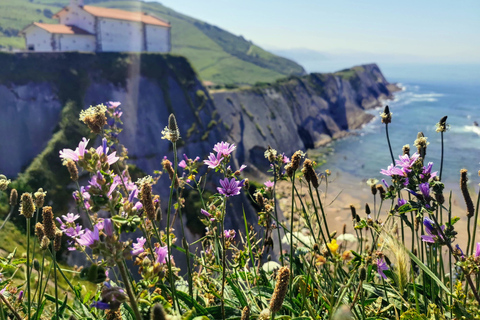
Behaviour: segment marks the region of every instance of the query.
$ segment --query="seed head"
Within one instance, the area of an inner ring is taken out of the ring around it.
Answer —
[[[384,112],[380,114],[381,118],[381,122],[385,124],[391,123],[392,115],[392,114],[389,110],[388,104],[384,109]]]
[[[0,191],[5,191],[10,183],[11,183],[11,180],[9,179],[4,175],[0,175]]]
[[[274,292],[271,299],[270,304],[270,312],[275,313],[281,309],[288,288],[290,273],[289,267],[283,267],[278,270],[277,281]]]
[[[35,226],[35,234],[37,237],[40,244],[41,242],[44,237],[44,227],[42,223],[38,222]]]
[[[460,181],[460,185],[461,191],[465,201],[467,209],[467,217],[471,218],[474,214],[474,206],[468,190],[467,183],[468,179],[467,174],[467,169],[461,169],[460,172],[461,176]]]
[[[264,207],[264,200],[263,195],[259,192],[258,192],[255,194],[257,203],[260,207]]]
[[[260,314],[259,315],[258,319],[261,320],[269,320],[271,317],[271,313],[270,309],[266,308],[267,309],[262,310]]]
[[[106,310],[105,315],[105,319],[108,320],[122,320],[122,316],[121,311],[120,309],[109,309],[111,310]]]
[[[404,145],[402,149],[403,153],[403,155],[407,155],[410,156],[410,146],[411,145],[407,144],[405,145]]]
[[[23,193],[21,197],[20,214],[26,216],[24,217],[28,219],[33,217],[35,210],[35,206],[31,193]]]
[[[43,250],[47,250],[50,244],[50,240],[46,237],[43,237],[41,242],[40,243],[40,248]]]
[[[366,269],[363,267],[361,267],[360,270],[360,280],[362,281],[366,280]]]
[[[275,162],[276,157],[277,155],[277,151],[269,146],[268,147],[264,154],[265,156],[269,161],[271,163]]]
[[[249,190],[250,184],[249,185],[249,180],[247,177],[244,181],[244,188],[245,190]]]
[[[18,197],[18,193],[16,189],[12,189],[10,193],[10,197],[9,202],[10,206],[14,207],[17,203]]]
[[[166,318],[166,316],[163,308],[161,304],[158,303],[153,306],[151,313],[151,320],[165,320]]]
[[[86,124],[93,133],[97,134],[101,133],[102,129],[107,123],[107,119],[105,115],[106,111],[107,111],[107,107],[101,104],[95,106],[91,106],[87,109],[80,112],[80,120]]]
[[[385,190],[383,186],[384,185],[378,184],[376,187],[380,194],[381,199],[384,200],[386,191]]]
[[[44,200],[47,193],[45,190],[44,192],[42,188],[39,188],[34,194],[35,200],[35,204],[37,208],[42,208],[44,204]]]
[[[173,143],[179,140],[180,138],[180,134],[178,126],[174,114],[170,114],[168,121],[168,126],[163,130],[162,131],[162,139],[166,139],[172,142]]]
[[[54,250],[58,252],[61,248],[61,240],[63,233],[63,232],[57,229],[55,233],[54,244]]]
[[[368,204],[369,203],[365,204],[365,211],[368,216],[369,214],[370,216],[371,212],[370,208]]]
[[[142,204],[147,216],[150,221],[155,221],[156,213],[155,215],[156,212],[152,198],[152,188],[150,184],[145,183],[142,185],[141,192],[142,193],[141,200]]]
[[[291,167],[293,172],[295,172],[299,168],[302,156],[303,157],[304,157],[304,153],[301,151],[297,151],[292,155],[291,162]]]
[[[52,207],[48,206],[44,207],[43,208],[43,219],[44,231],[45,235],[48,239],[53,240],[55,239],[56,228],[54,220],[54,215],[52,209]]]
[[[356,209],[352,203],[350,206],[351,213],[352,215],[352,219],[355,219],[357,214],[356,213]]]
[[[440,119],[439,123],[436,124],[436,132],[446,132],[448,130],[449,126],[446,122],[446,121],[448,117],[449,116],[445,116]]]
[[[319,186],[318,178],[313,168],[313,162],[309,159],[305,159],[302,170],[302,172],[304,175],[306,180],[311,183],[316,190]]]
[[[67,159],[67,161],[65,163],[70,175],[70,177],[72,180],[73,181],[77,181],[78,179],[78,170],[76,165],[74,161],[70,159]]]
[[[168,159],[164,159],[162,162],[163,167],[164,169],[168,174],[170,178],[170,180],[173,180],[175,176],[175,180],[174,187],[176,190],[179,186],[179,184],[178,175],[175,175],[175,172],[170,161]]]
[[[421,158],[424,159],[425,159],[427,146],[429,143],[423,133],[424,132],[418,132],[417,137],[418,138],[414,141],[414,145],[417,147],[418,154],[419,153]]]
[[[250,310],[249,306],[245,306],[242,311],[241,318],[241,320],[249,320],[250,318]]]

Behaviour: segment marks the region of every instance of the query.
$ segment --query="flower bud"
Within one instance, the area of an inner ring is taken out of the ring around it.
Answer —
[[[12,207],[16,205],[18,200],[18,193],[16,189],[12,189],[10,193],[10,198],[9,203],[11,207],[12,205]]]

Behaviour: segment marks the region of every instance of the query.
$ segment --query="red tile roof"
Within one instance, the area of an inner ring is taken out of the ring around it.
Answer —
[[[91,6],[85,5],[83,9],[94,16],[98,17],[122,20],[141,22],[147,24],[161,26],[170,28],[171,26],[168,22],[143,12],[134,12],[117,9],[108,8]],[[53,16],[58,18],[59,14],[67,10],[69,7],[65,7],[59,12]]]
[[[40,23],[34,22],[33,25],[37,26],[45,30],[50,33],[65,34],[87,35],[92,35],[92,34],[82,29],[75,26],[70,26],[59,24],[50,24]]]

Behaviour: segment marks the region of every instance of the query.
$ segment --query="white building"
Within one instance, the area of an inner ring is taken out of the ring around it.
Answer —
[[[171,26],[169,22],[143,12],[131,12],[123,10],[98,7],[83,5],[83,0],[70,0],[70,4],[53,16],[59,19],[60,24],[33,23],[22,30],[25,40],[27,50],[40,52],[81,51],[114,52],[122,51],[133,52],[169,52],[171,48],[170,31]]]

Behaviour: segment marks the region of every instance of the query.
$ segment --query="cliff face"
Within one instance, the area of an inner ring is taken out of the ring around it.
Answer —
[[[224,122],[230,129],[229,136],[238,146],[236,157],[240,163],[246,162],[261,167],[266,165],[263,153],[268,145],[289,155],[300,149],[314,148],[344,135],[350,130],[359,128],[374,117],[364,110],[380,106],[382,100],[392,97],[392,92],[398,90],[395,85],[389,84],[375,63],[341,71],[333,74],[312,74],[302,77],[291,77],[266,86],[242,90],[218,92],[212,94],[216,108]]]

